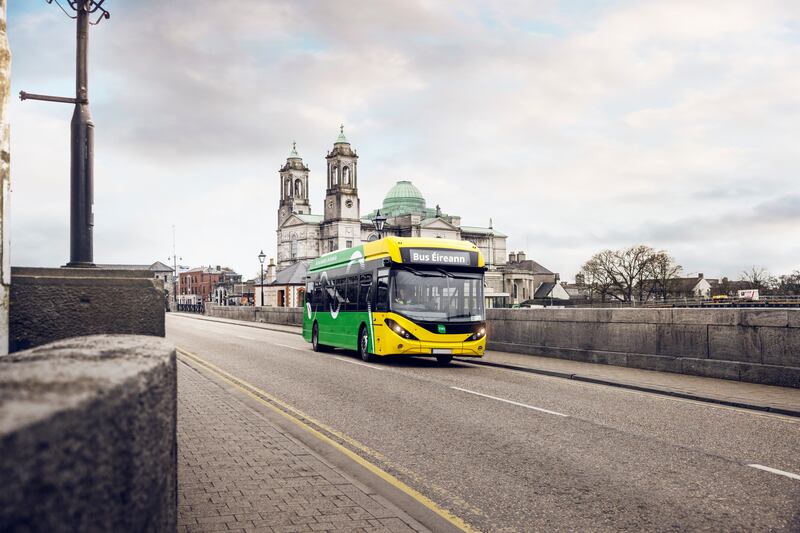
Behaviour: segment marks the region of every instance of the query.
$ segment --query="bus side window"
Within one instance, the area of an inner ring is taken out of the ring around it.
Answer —
[[[313,304],[314,300],[314,286],[315,286],[314,282],[309,281],[307,284],[305,294],[306,302],[304,303]]]
[[[360,287],[358,305],[358,309],[361,311],[366,311],[368,306],[369,301],[369,297],[371,293],[372,279],[372,274],[362,274],[360,277]]]
[[[358,276],[352,276],[347,279],[347,311],[358,311],[358,297],[359,283]]]
[[[346,278],[340,278],[335,280],[335,301],[334,305],[342,306],[341,310],[345,310],[344,306],[346,295]]]
[[[378,272],[377,284],[376,311],[381,312],[387,312],[389,309],[389,287],[388,283],[389,279],[388,275],[388,271]]]
[[[321,283],[315,283],[314,285],[313,300],[313,304],[316,308],[320,308],[323,303],[323,292],[322,288]]]

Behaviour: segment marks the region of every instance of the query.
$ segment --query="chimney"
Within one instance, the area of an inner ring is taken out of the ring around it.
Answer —
[[[267,269],[266,283],[271,283],[275,281],[276,277],[276,266],[274,262],[274,258],[270,258],[270,260]]]
[[[516,254],[514,252],[510,252],[509,254],[508,261],[510,263],[515,263],[517,259],[516,256]]]
[[[698,278],[701,279],[705,276],[704,275],[703,273],[698,273]]]
[[[520,251],[517,255],[517,261],[520,262],[525,261],[526,259],[526,254],[524,251]]]

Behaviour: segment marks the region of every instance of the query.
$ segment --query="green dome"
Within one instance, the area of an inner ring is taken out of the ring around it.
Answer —
[[[398,181],[388,192],[383,201],[382,214],[389,217],[398,216],[404,214],[418,214],[424,216],[426,213],[426,202],[421,193],[410,181]]]

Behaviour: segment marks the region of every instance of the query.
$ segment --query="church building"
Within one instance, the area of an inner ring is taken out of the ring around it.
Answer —
[[[358,191],[359,179],[357,154],[344,134],[342,125],[339,136],[326,156],[326,194],[322,214],[312,214],[309,198],[309,168],[298,153],[294,143],[285,164],[279,170],[281,196],[278,210],[277,241],[277,267],[279,271],[299,262],[305,263],[326,253],[350,247],[379,238],[374,221],[378,212],[387,218],[382,235],[468,240],[477,245],[484,256],[487,266],[485,295],[489,306],[506,304],[521,301],[523,292],[531,298],[530,289],[517,291],[514,287],[518,280],[503,280],[506,261],[506,235],[492,227],[491,219],[488,227],[461,225],[461,216],[445,214],[438,205],[431,209],[417,187],[411,181],[398,181],[387,193],[380,208],[362,216]]]

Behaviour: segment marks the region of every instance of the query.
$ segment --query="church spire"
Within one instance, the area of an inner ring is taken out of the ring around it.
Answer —
[[[301,158],[296,149],[296,141],[293,141],[292,145],[292,149],[289,155],[289,158]]]
[[[344,127],[343,124],[340,124],[340,133],[338,137],[335,142],[336,143],[344,143],[349,144],[349,142],[345,136],[343,132]]]

